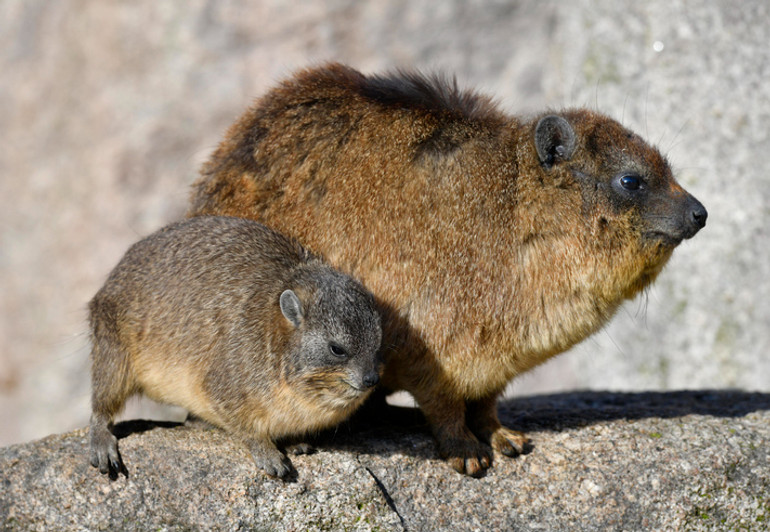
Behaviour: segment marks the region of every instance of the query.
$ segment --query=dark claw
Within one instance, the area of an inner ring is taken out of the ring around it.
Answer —
[[[90,462],[92,466],[98,469],[100,473],[106,475],[112,480],[116,480],[121,473],[128,479],[128,471],[123,461],[117,446],[117,440],[107,427],[99,425],[91,427],[91,447]]]
[[[128,479],[128,471],[118,451],[117,458],[110,458],[110,479],[115,480],[118,478],[119,474],[123,474]],[[114,478],[112,477],[114,473]]]

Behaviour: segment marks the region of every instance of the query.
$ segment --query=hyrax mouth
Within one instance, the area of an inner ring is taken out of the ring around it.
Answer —
[[[320,400],[338,407],[344,407],[361,400],[362,401],[373,389],[361,386],[357,386],[348,381],[348,376],[343,372],[336,372],[322,371],[308,376],[305,380],[305,387],[308,394],[318,397]]]
[[[644,239],[659,247],[668,248],[672,249],[678,246],[684,239],[684,237],[680,235],[676,235],[661,231],[652,231],[644,234]]]

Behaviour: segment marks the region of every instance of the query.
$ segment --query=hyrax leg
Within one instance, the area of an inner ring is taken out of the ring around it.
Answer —
[[[415,396],[429,423],[437,442],[440,456],[446,460],[458,472],[472,476],[481,476],[492,463],[492,455],[490,447],[478,440],[466,425],[465,419],[466,409],[465,401],[461,398],[455,398],[436,392],[435,387],[431,393],[420,397]]]
[[[271,476],[281,478],[285,478],[292,470],[292,466],[290,460],[278,449],[273,441],[266,437],[250,439],[246,443],[257,466]]]
[[[127,398],[137,391],[131,375],[127,352],[122,348],[113,322],[99,315],[99,305],[93,301],[91,308],[92,332],[92,413],[90,425],[90,463],[103,474],[109,474],[110,479],[116,479],[119,473],[123,473],[127,478],[128,473],[118,450],[117,439],[111,432],[112,424],[115,416],[123,407]]]
[[[522,433],[502,426],[497,415],[497,400],[498,394],[495,393],[477,401],[467,401],[466,406],[466,422],[474,434],[481,440],[491,445],[493,449],[507,456],[516,456],[523,453],[529,442],[528,438]]]

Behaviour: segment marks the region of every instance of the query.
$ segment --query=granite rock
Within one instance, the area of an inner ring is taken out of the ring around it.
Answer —
[[[502,421],[529,434],[534,445],[530,453],[513,459],[499,456],[487,476],[477,479],[461,476],[436,457],[435,446],[421,418],[413,409],[393,408],[387,420],[361,419],[318,437],[316,454],[291,457],[298,474],[288,482],[274,480],[257,471],[244,448],[218,429],[195,423],[183,425],[132,420],[118,425],[121,451],[130,475],[110,482],[87,463],[87,429],[0,449],[0,528],[11,530],[497,530],[599,530],[764,530],[770,517],[770,395],[725,391],[642,393],[587,392],[524,397],[502,403]]]

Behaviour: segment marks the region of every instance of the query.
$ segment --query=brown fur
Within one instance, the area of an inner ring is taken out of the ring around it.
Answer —
[[[258,465],[269,474],[284,477],[290,470],[288,461],[273,442],[331,426],[347,418],[364,400],[379,379],[380,319],[371,296],[358,282],[334,270],[290,240],[251,220],[221,217],[200,217],[164,229],[133,245],[89,305],[93,342],[92,358],[93,412],[91,428],[93,465],[114,477],[125,470],[109,427],[129,396],[140,392],[157,401],[182,406],[195,415],[230,432],[248,445]],[[345,349],[348,355],[340,356],[330,352],[332,343]],[[284,306],[284,299],[296,302],[297,307]],[[291,308],[301,308],[299,315],[292,314]]]
[[[576,344],[606,323],[624,299],[631,298],[656,278],[680,240],[691,236],[705,223],[706,210],[677,184],[665,159],[640,138],[606,116],[580,108],[526,120],[504,114],[486,97],[458,90],[454,81],[406,73],[367,77],[348,67],[333,64],[300,72],[266,94],[233,125],[195,183],[189,216],[213,213],[247,217],[266,222],[325,255],[333,265],[359,278],[384,307],[385,390],[409,390],[425,413],[438,440],[440,451],[461,472],[478,475],[492,462],[487,444],[509,456],[522,452],[526,437],[499,425],[494,401],[512,378]],[[643,192],[626,191],[619,178],[630,173],[643,179]]]

